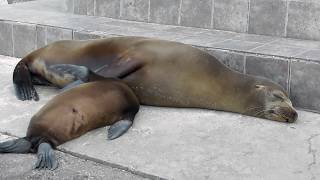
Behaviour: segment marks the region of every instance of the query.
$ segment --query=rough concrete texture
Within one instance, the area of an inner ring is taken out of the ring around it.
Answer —
[[[212,1],[210,0],[203,0],[199,1],[189,0],[183,0],[181,3],[181,15],[180,20],[181,18],[180,24],[183,26],[189,26],[205,28],[210,28],[212,24],[211,16],[212,12]]]
[[[10,4],[16,3],[20,3],[30,1],[34,1],[32,0],[8,0],[6,1]]]
[[[0,24],[0,42],[7,42],[5,43],[0,43],[0,54],[3,55],[13,56],[13,48],[12,33],[12,29],[13,25],[9,23],[5,22],[1,23]]]
[[[150,0],[150,13],[149,22],[164,24],[168,24],[177,25],[179,24],[179,16],[180,0],[160,0],[162,1],[156,0]]]
[[[136,117],[133,127],[122,137],[112,141],[106,141],[106,128],[97,129],[58,148],[81,157],[101,162],[136,173],[153,175],[152,177],[158,177],[172,179],[286,179],[295,180],[320,178],[320,157],[318,153],[320,146],[320,114],[299,111],[299,118],[297,122],[292,124],[280,123],[231,113],[194,109],[159,108],[143,106]],[[2,117],[0,121],[0,132],[5,132],[19,136],[24,136],[30,118],[40,107],[57,93],[56,89],[44,88],[38,88],[41,98],[39,102],[24,102],[16,100],[11,81],[11,73],[18,60],[1,56],[0,63],[0,82],[1,86],[0,95],[0,113]]]
[[[286,27],[285,26],[286,21],[287,5],[287,1],[283,0],[267,0],[269,1],[261,0],[253,0],[251,1],[250,2],[250,22],[248,32],[254,34],[260,34],[276,36],[285,36]]]
[[[149,0],[122,0],[120,4],[120,18],[130,20],[139,21],[143,21],[147,22],[148,21],[149,11]]]
[[[290,1],[288,6],[288,20],[287,33],[287,37],[303,39],[316,40],[320,40],[320,5],[319,1]]]
[[[120,12],[120,1],[118,0],[96,0],[95,4],[96,4],[95,10],[94,14],[97,16],[104,16],[114,18],[119,18]]]
[[[56,150],[55,154],[59,162],[59,167],[56,171],[42,170],[32,170],[33,165],[36,161],[36,155],[30,154],[0,154],[0,179],[3,180],[47,180],[47,179],[54,180],[71,180],[69,179],[78,180],[100,180],[104,179],[117,180],[141,180],[146,178],[141,177],[125,171],[119,169],[113,168],[91,161],[78,158],[68,154],[57,151]],[[2,135],[0,133],[0,142],[9,140],[8,136]]]
[[[7,5],[8,4],[7,0],[0,0],[0,5]]]
[[[261,76],[272,80],[280,85],[285,89],[287,90],[288,88],[288,76],[289,70],[288,61],[281,59],[269,58],[253,56],[246,56],[246,73],[249,74],[257,76]]]
[[[307,109],[311,109],[320,108],[320,103],[318,99],[320,96],[320,92],[318,87],[320,86],[319,76],[315,76],[314,74],[320,72],[320,67],[313,63],[305,63],[305,64],[298,61],[292,61],[291,76],[292,76],[291,81],[291,97],[294,101],[292,102],[296,102],[294,104],[300,107]]]
[[[74,3],[69,0],[54,0],[56,4],[61,4],[66,12],[70,12],[70,9],[75,10],[73,12],[77,14],[84,14],[93,15],[93,9],[96,9],[94,16],[103,16],[115,18],[128,19],[149,22],[153,22],[165,24],[173,24],[185,26],[211,28],[239,32],[248,32],[251,34],[257,34],[296,38],[315,40],[320,40],[320,30],[319,32],[320,22],[319,13],[320,5],[319,0],[226,0],[200,0],[196,1],[192,0],[103,0],[95,0],[95,4],[92,0],[74,0]],[[41,0],[45,2],[50,0]]]
[[[34,25],[25,24],[21,23],[16,23],[14,24],[13,25],[13,37],[12,35],[13,41],[13,55],[16,57],[22,57],[24,56],[31,51],[33,51],[36,47],[36,41],[35,43],[36,35],[36,26]],[[21,42],[25,42],[26,43],[21,43]]]
[[[213,25],[214,29],[227,30],[227,31],[244,32],[248,32],[248,16],[249,12],[248,5],[249,0],[214,0],[213,19]]]

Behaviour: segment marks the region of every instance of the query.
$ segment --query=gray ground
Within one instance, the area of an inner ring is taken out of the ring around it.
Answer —
[[[79,157],[102,163],[111,167],[115,167],[147,177],[159,177],[169,179],[194,180],[208,179],[227,180],[239,179],[294,180],[315,180],[320,178],[320,115],[299,110],[299,119],[293,124],[282,123],[231,113],[200,109],[168,108],[142,106],[134,121],[133,127],[126,133],[116,140],[108,141],[106,137],[106,128],[102,128],[89,132],[81,137],[57,147],[67,153],[75,154]],[[21,137],[25,135],[31,116],[39,110],[44,104],[59,92],[55,89],[38,87],[40,102],[28,101],[20,101],[16,99],[12,82],[12,71],[18,59],[0,56],[0,132],[4,132]],[[131,178],[130,174],[102,166],[95,167],[94,163],[77,159],[67,160],[63,155],[61,166],[56,172],[46,172],[50,175],[57,174],[57,179],[68,176],[77,179],[86,175],[104,179],[126,179]],[[18,176],[23,177],[28,175],[41,178],[45,178],[44,174],[38,174],[29,170],[34,162],[30,156],[20,156],[30,158],[20,162],[18,156],[4,155],[1,158],[1,173],[11,175],[11,179],[15,179],[13,171],[19,170]],[[30,167],[20,171],[18,167],[25,163]],[[7,164],[8,168],[2,167]],[[14,162],[10,161],[10,156]]]
[[[0,154],[0,180],[48,180],[46,179],[54,180],[72,180],[70,179],[79,180],[86,180],[88,179],[93,180],[97,179],[124,180],[135,180],[146,179],[144,178],[130,173],[123,170],[116,169],[88,160],[81,159],[68,154],[56,151],[56,156],[59,162],[59,167],[56,171],[42,170],[32,170],[32,167],[36,160],[36,154]]]

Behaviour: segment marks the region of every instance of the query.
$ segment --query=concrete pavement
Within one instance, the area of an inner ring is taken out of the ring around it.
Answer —
[[[320,157],[318,153],[320,149],[320,114],[299,111],[299,120],[293,124],[280,123],[231,113],[194,109],[163,108],[143,106],[137,116],[133,126],[124,136],[113,141],[106,141],[106,128],[97,129],[79,138],[69,142],[59,147],[62,151],[73,154],[84,159],[88,159],[102,163],[112,167],[122,169],[147,177],[154,178],[159,177],[169,179],[291,179],[320,179]],[[11,78],[14,65],[18,62],[15,58],[0,57],[0,87],[0,132],[6,132],[18,136],[24,136],[30,118],[40,107],[58,92],[53,88],[39,88],[40,102],[22,102],[15,99]],[[7,156],[2,155],[1,161],[11,162],[3,158]],[[63,170],[63,165],[58,169]]]
[[[0,179],[3,180],[64,180],[108,180],[146,180],[148,179],[130,173],[126,171],[113,168],[88,160],[81,159],[68,154],[56,151],[56,156],[59,162],[59,167],[56,171],[42,170],[32,170],[32,167],[36,161],[36,155],[30,154],[0,154]],[[11,139],[5,136],[0,134],[0,141]]]

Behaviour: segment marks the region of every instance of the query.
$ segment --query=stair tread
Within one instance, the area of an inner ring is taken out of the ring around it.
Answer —
[[[29,2],[15,5],[4,6],[0,8],[0,20],[5,21],[14,21],[20,23],[29,23],[71,29],[77,31],[85,31],[94,34],[128,36],[143,36],[176,41],[196,46],[210,48],[227,50],[258,54],[275,56],[288,58],[294,58],[315,61],[320,61],[320,41],[315,41],[275,37],[271,36],[255,35],[208,29],[197,28],[155,24],[151,23],[139,22],[115,19],[104,17],[89,16],[70,14],[62,11],[58,12],[59,7],[51,6],[46,8],[45,3],[36,4],[35,2]]]

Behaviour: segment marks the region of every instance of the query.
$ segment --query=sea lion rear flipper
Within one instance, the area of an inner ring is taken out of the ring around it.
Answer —
[[[40,100],[39,99],[38,95],[32,83],[31,76],[31,74],[26,64],[22,61],[20,61],[16,66],[14,70],[13,77],[13,81],[18,99],[23,100],[29,100],[33,99],[36,101]]]
[[[38,149],[37,153],[38,159],[34,167],[32,168],[37,169],[46,169],[53,170],[57,168],[58,166],[58,164],[54,154],[54,152],[50,144],[46,143],[41,143],[38,148]]]
[[[27,153],[30,151],[32,144],[31,146],[31,142],[23,138],[18,138],[20,139],[16,139],[0,143],[0,153]]]
[[[52,83],[48,81],[44,78],[41,76],[34,74],[31,75],[31,80],[33,85],[48,86],[53,86],[53,85]]]
[[[132,121],[130,120],[121,120],[117,122],[110,126],[110,128],[108,130],[108,139],[111,140],[115,139],[119,137],[125,133],[132,125]]]

